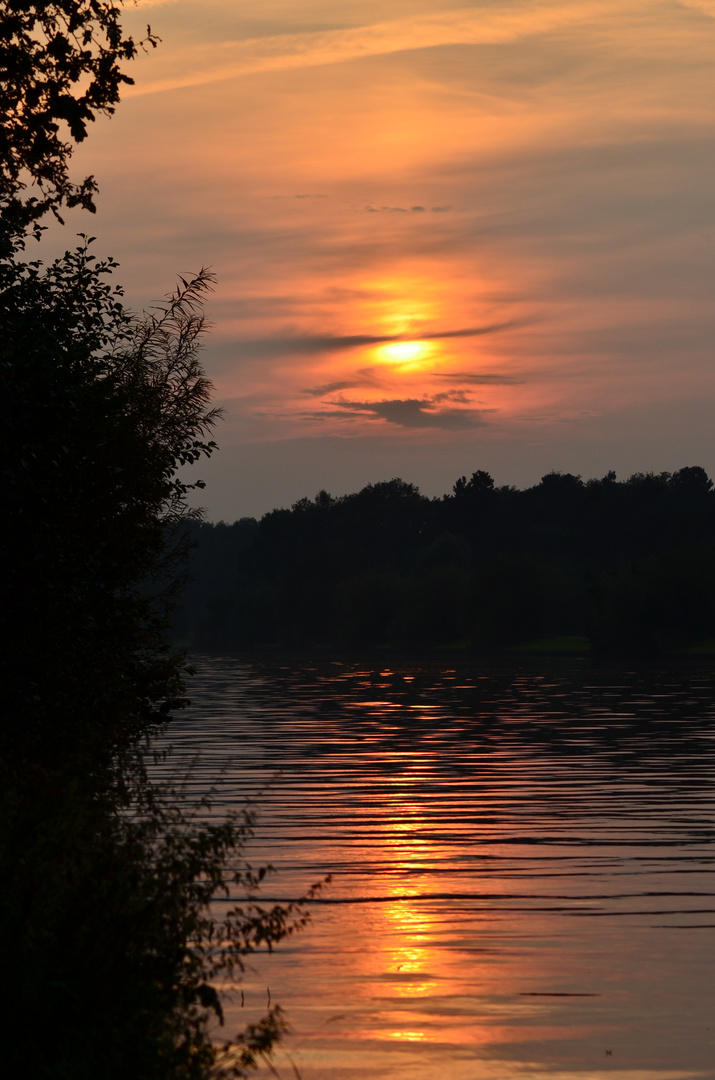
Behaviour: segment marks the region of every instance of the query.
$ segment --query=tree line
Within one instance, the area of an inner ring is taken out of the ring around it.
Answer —
[[[398,479],[368,485],[359,492],[335,498],[324,491],[256,520],[245,517],[233,524],[186,523],[184,533],[193,545],[190,583],[173,632],[198,649],[308,648],[319,647],[469,648],[483,652],[513,647],[584,648],[605,655],[652,655],[701,645],[715,638],[715,491],[703,468],[692,466],[670,473],[638,473],[619,481],[615,473],[585,481],[575,474],[551,472],[527,490],[496,485],[484,470],[457,479],[450,494],[428,499],[415,486]]]

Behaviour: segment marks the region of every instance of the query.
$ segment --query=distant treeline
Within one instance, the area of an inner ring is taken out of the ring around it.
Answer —
[[[715,495],[712,482],[701,467],[687,467],[673,473],[638,473],[621,482],[614,473],[585,482],[577,475],[551,472],[532,488],[496,487],[486,471],[460,478],[444,498],[427,498],[413,485],[398,479],[369,485],[357,493],[336,498],[324,492],[256,520],[246,517],[233,524],[187,523],[195,544],[190,581],[175,626],[176,634],[196,648],[236,650],[268,647],[463,647],[486,651],[569,639],[602,654],[652,654],[699,645],[715,637]]]

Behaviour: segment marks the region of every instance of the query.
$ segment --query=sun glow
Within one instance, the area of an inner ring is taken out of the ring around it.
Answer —
[[[432,356],[433,348],[428,342],[418,341],[396,341],[380,346],[379,351],[380,358],[387,363],[398,364],[421,365]]]

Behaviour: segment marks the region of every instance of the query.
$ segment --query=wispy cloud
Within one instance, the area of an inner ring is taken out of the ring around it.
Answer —
[[[397,206],[384,206],[376,207],[368,204],[364,208],[364,212],[369,213],[406,214],[410,213],[414,214],[429,213],[443,213],[451,211],[452,207],[448,205],[431,207],[431,208],[420,205],[414,205],[409,207]]]
[[[277,194],[268,196],[269,198],[277,200],[289,199],[300,200],[319,200],[328,199],[329,195],[323,194],[300,193],[298,194],[289,195]]]
[[[715,19],[715,0],[680,0],[680,4],[684,7],[698,10],[713,19]]]
[[[624,5],[620,0],[593,0],[586,2],[533,0],[526,3],[510,5],[497,10],[460,8],[357,27],[319,32],[296,33],[184,47],[180,56],[172,54],[173,64],[166,63],[165,74],[126,90],[126,96],[176,89],[260,72],[328,65],[369,57],[446,45],[481,44],[503,44],[536,35],[556,32],[596,20],[623,16]],[[630,13],[650,10],[651,0],[629,0],[627,7]]]
[[[494,334],[521,326],[525,325],[524,320],[510,320],[502,322],[491,324],[480,327],[475,327],[415,335],[421,340],[451,339],[476,337]]]
[[[508,375],[497,373],[467,372],[451,372],[449,373],[436,373],[434,378],[445,381],[456,383],[466,383],[470,385],[520,385],[524,383],[524,380]]]
[[[498,333],[522,324],[514,319],[505,322],[453,330],[426,332],[416,331],[409,335],[384,335],[366,334],[344,335],[290,335],[232,341],[231,346],[238,354],[265,358],[289,355],[317,355],[404,341],[431,341],[480,337]]]
[[[362,384],[354,380],[339,381],[328,383],[310,388],[305,388],[299,392],[305,395],[312,397],[322,397],[335,392],[347,389],[352,389]]]

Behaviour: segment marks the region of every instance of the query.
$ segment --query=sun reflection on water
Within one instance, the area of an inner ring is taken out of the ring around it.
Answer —
[[[302,675],[305,698],[274,691],[272,680],[250,682],[255,711],[248,723],[243,688],[256,673],[215,660],[221,683],[209,718],[212,754],[204,773],[210,782],[227,752],[226,686],[238,685],[234,700],[236,753],[248,745],[252,790],[266,783],[266,766],[285,761],[289,780],[275,796],[275,840],[282,876],[337,867],[335,880],[305,934],[266,962],[276,966],[237,983],[229,1022],[244,1025],[248,1009],[264,1009],[267,985],[278,987],[292,1017],[301,1073],[315,1080],[361,1077],[383,1080],[580,1080],[608,1080],[660,1080],[711,1075],[710,1014],[712,973],[702,912],[710,868],[702,838],[712,823],[712,756],[691,748],[690,736],[712,740],[711,682],[686,687],[648,698],[638,683],[638,713],[626,688],[577,683],[520,676],[503,688],[500,675],[445,669],[436,683],[431,672],[375,672],[351,666],[336,710],[316,710],[316,674]],[[604,736],[603,709],[607,691],[609,717],[617,715],[622,765],[614,772],[614,741]],[[207,736],[202,712],[188,730],[187,752]],[[668,709],[689,736],[675,754]],[[703,701],[703,719],[687,720],[692,701]],[[693,875],[703,875],[703,892],[695,896]],[[475,703],[474,686],[487,679]]]
[[[419,878],[420,872],[438,857],[433,845],[424,835],[424,810],[420,798],[403,789],[390,793],[382,808],[382,839],[393,878],[389,891],[391,898],[381,905],[382,930],[379,936],[381,947],[376,963],[380,980],[389,984],[389,997],[415,1003],[434,994],[440,982],[440,953],[435,944],[438,928],[434,915],[419,899],[422,890]],[[399,1009],[395,1014],[388,1008],[383,1014],[386,1025],[374,1034],[378,1039],[414,1043],[431,1041],[428,1027],[420,1024],[421,1014],[411,1006],[408,1019]],[[409,760],[403,762],[402,782],[419,783],[422,762],[409,755]]]
[[[409,1042],[420,1042],[425,1041],[425,1033],[420,1031],[401,1030],[403,1031],[394,1031],[389,1033],[389,1037],[393,1039]]]

